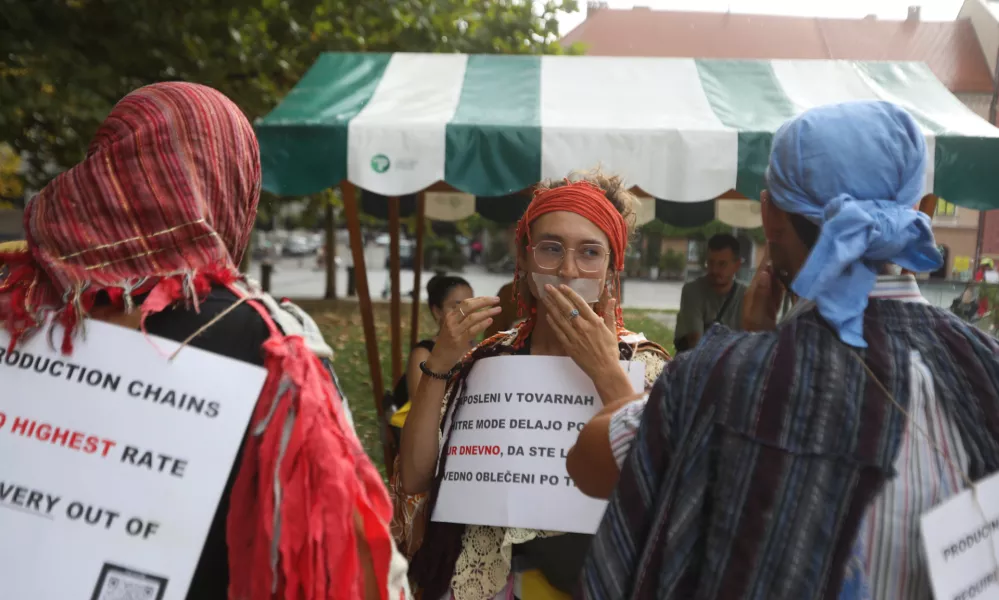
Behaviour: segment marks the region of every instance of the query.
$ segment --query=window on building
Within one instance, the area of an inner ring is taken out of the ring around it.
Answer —
[[[935,215],[937,217],[955,217],[956,215],[957,208],[954,204],[941,199],[937,201]]]
[[[701,249],[702,245],[700,240],[688,240],[687,257],[688,262],[692,263],[696,263],[700,262],[702,253]]]

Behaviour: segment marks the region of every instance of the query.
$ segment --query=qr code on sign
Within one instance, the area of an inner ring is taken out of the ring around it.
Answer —
[[[103,566],[95,588],[90,600],[162,600],[165,594],[167,579],[105,562]]]

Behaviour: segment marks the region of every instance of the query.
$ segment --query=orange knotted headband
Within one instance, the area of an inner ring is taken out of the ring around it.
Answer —
[[[545,214],[560,211],[571,212],[584,217],[599,227],[608,238],[613,257],[615,271],[623,271],[625,250],[627,243],[627,225],[624,218],[602,190],[596,186],[584,181],[580,181],[566,185],[536,192],[532,201],[517,226],[516,237],[519,245],[530,244],[530,226],[536,219]]]

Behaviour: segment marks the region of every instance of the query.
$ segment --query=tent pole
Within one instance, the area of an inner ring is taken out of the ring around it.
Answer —
[[[384,391],[375,328],[373,309],[368,284],[364,254],[364,245],[360,225],[359,210],[356,189],[352,183],[345,181],[341,184],[344,202],[344,210],[349,230],[350,244],[355,269],[356,289],[361,312],[375,406],[378,415],[380,431],[387,427],[383,401]],[[393,459],[388,432],[383,431],[382,440],[384,460],[388,476],[392,476]]]
[[[935,194],[926,194],[921,200],[918,206],[919,211],[927,215],[932,219],[935,214],[938,198]],[[901,272],[905,275],[913,274],[910,270],[904,270]],[[945,269],[948,265],[944,265]]]
[[[402,374],[401,361],[401,309],[400,286],[400,251],[399,247],[400,241],[400,202],[397,196],[389,197],[390,261],[391,293],[391,357],[392,379],[393,384],[400,379]]]
[[[980,210],[978,216],[979,222],[976,242],[975,261],[972,266],[972,273],[975,273],[982,260],[982,250],[984,241],[986,218],[986,210]]]
[[[324,295],[325,299],[336,299],[337,295],[336,274],[336,244],[335,209],[331,197],[327,197],[326,202],[324,220],[324,226],[326,238],[325,245],[325,260],[324,264],[326,276],[326,287]]]
[[[416,231],[416,243],[413,258],[414,279],[411,312],[410,346],[415,347],[419,337],[420,314],[421,302],[420,302],[422,283],[421,279],[422,271],[426,199],[424,191],[418,195],[415,227]]]

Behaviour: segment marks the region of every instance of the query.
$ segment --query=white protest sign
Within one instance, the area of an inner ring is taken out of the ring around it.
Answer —
[[[77,339],[71,357],[50,348],[44,333],[8,353],[9,336],[0,330],[0,513],[0,573],[4,598],[184,600],[217,506],[266,375],[263,369],[187,347],[171,363],[150,344],[171,352],[178,344],[104,323],[88,322],[86,339]]]
[[[587,497],[577,489],[565,469],[566,456],[584,425],[604,407],[592,382],[568,357],[502,356],[478,360],[467,378],[465,393],[454,417],[444,476],[432,520],[468,524],[512,527],[594,534],[606,508],[606,501]],[[621,363],[637,393],[644,389],[644,363]]]
[[[996,576],[996,558],[999,548],[999,472],[977,483],[977,504],[970,490],[965,490],[930,510],[921,517],[921,533],[935,598],[939,600],[967,600],[973,598],[999,598],[999,583]]]

